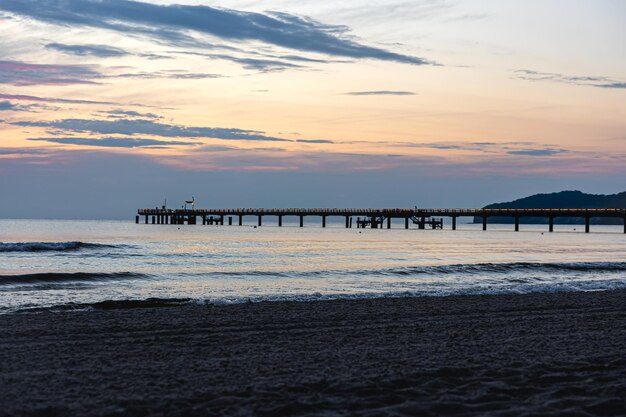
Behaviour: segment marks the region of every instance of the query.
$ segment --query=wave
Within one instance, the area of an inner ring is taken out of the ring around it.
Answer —
[[[212,304],[189,298],[164,298],[152,297],[145,299],[127,299],[107,300],[91,303],[76,303],[72,302],[64,304],[49,305],[49,306],[22,307],[5,309],[0,308],[0,314],[21,313],[38,313],[51,312],[55,313],[66,312],[78,312],[98,310],[124,310],[146,308],[174,307],[186,305],[208,305]]]
[[[435,290],[431,289],[396,292],[377,292],[346,294],[326,293],[293,294],[231,297],[197,298],[158,298],[105,300],[92,303],[71,303],[37,307],[29,307],[15,308],[4,310],[0,307],[0,314],[15,313],[29,313],[108,310],[119,310],[190,306],[232,305],[250,303],[310,302],[338,300],[364,300],[396,298],[402,298],[484,296],[505,296],[535,294],[612,291],[626,291],[626,280],[609,280],[605,281],[587,281],[515,286],[506,285],[500,286],[476,286]]]
[[[76,273],[40,273],[16,275],[0,275],[0,286],[7,285],[24,285],[43,284],[58,283],[81,282],[92,282],[115,281],[138,279],[149,279],[150,275],[129,272],[101,273],[78,272]]]
[[[566,273],[570,272],[583,273],[613,273],[626,272],[626,262],[591,262],[551,263],[515,262],[511,263],[493,263],[459,264],[428,265],[373,269],[339,269],[296,271],[279,271],[257,270],[231,271],[221,271],[181,273],[180,276],[191,277],[225,277],[242,278],[259,277],[282,278],[305,278],[335,276],[417,276],[421,275],[430,276],[469,275],[498,275],[516,273]]]
[[[610,273],[621,272],[626,272],[626,262],[587,262],[553,263],[512,262],[514,263],[489,263],[467,264],[434,265],[383,269],[375,270],[363,270],[358,272],[386,275],[439,275],[462,274],[478,275],[479,274],[503,274],[515,272],[579,272],[583,273],[604,272]]]
[[[147,308],[172,307],[184,305],[192,303],[194,300],[190,298],[156,298],[151,298],[143,299],[135,300],[137,299],[116,300],[107,300],[90,304],[89,306],[96,309],[107,310],[124,309]]]
[[[102,244],[81,242],[79,241],[71,241],[69,242],[30,242],[0,243],[0,253],[5,252],[59,252],[76,251],[84,249],[115,248],[120,246]]]

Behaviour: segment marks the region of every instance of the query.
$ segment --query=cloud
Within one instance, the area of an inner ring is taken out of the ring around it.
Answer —
[[[295,142],[305,143],[324,144],[330,144],[335,143],[334,141],[321,139],[297,139],[299,140],[295,140]]]
[[[377,142],[353,141],[351,142],[344,142],[344,144],[362,144],[364,143],[377,144],[394,148],[410,148],[444,150],[466,152],[471,152],[478,155],[483,154],[490,157],[515,155],[536,156],[553,156],[558,154],[571,153],[569,150],[558,148],[551,144],[541,143],[526,141],[507,141],[503,142],[485,141],[475,141],[471,142],[459,141],[421,142],[375,141]]]
[[[27,105],[15,104],[9,101],[0,101],[0,111],[26,112],[31,112],[36,111],[33,109],[40,108],[45,108],[50,110],[52,109],[44,105],[40,105],[36,104]]]
[[[215,59],[226,60],[240,64],[244,69],[255,70],[263,72],[274,72],[283,71],[289,69],[303,68],[299,65],[282,61],[270,59],[246,58],[236,57],[223,54],[212,54],[210,55],[206,55]]]
[[[514,72],[519,79],[531,81],[549,81],[577,85],[590,86],[599,88],[614,89],[622,89],[626,88],[626,82],[618,81],[612,79],[608,77],[600,76],[573,76],[557,73],[553,73],[539,72],[531,70],[515,70]]]
[[[13,156],[34,156],[47,155],[49,154],[49,150],[41,148],[0,148],[0,157]]]
[[[0,93],[0,100],[3,99],[17,101],[23,101],[47,103],[72,104],[102,105],[126,105],[135,107],[169,109],[165,107],[159,107],[136,103],[124,103],[105,101],[70,99],[54,97],[44,97],[28,95],[21,95]]]
[[[616,83],[601,84],[596,86],[602,88],[607,88],[612,89],[610,88],[621,89],[626,89],[626,82],[614,82]]]
[[[506,153],[513,155],[534,156],[552,156],[565,153],[569,151],[562,149],[545,148],[541,149],[531,149],[511,150]]]
[[[256,51],[247,51],[237,48],[224,48],[224,46],[214,45],[209,45],[213,49],[226,49],[232,54],[216,53],[211,53],[192,51],[168,51],[172,54],[176,54],[202,56],[212,59],[223,60],[233,62],[241,65],[246,69],[254,70],[264,72],[275,72],[290,69],[297,69],[304,68],[304,66],[293,62],[304,63],[320,63],[324,64],[333,63],[348,63],[353,62],[348,60],[337,60],[313,58],[304,56],[289,54],[291,55],[277,55],[269,53],[263,53]],[[242,58],[242,54],[248,55]]]
[[[395,155],[386,155],[346,152],[292,151],[287,151],[283,149],[249,149],[225,147],[216,148],[210,146],[196,149],[191,153],[182,158],[165,155],[157,157],[159,162],[179,169],[197,171],[278,171],[301,172],[356,172],[379,171],[390,169],[398,169],[403,167],[430,166],[442,163],[445,159],[438,157],[431,157]]]
[[[16,109],[18,107],[12,103],[8,101],[1,101],[0,104],[0,111],[12,111]]]
[[[258,58],[242,57],[233,55],[212,53],[208,53],[189,51],[171,51],[171,53],[177,54],[199,56],[206,57],[212,59],[228,61],[236,63],[246,69],[264,72],[274,72],[283,71],[289,69],[299,69],[303,66],[284,61],[272,56],[266,56],[263,58]],[[312,59],[306,62],[317,61]],[[262,54],[252,53],[254,55],[260,55]]]
[[[117,103],[104,101],[82,100],[70,99],[47,97],[42,97],[26,95],[22,95],[4,94],[0,93],[0,99],[6,99],[18,101],[30,101],[39,102],[56,103],[79,104],[96,104],[113,105]]]
[[[407,96],[416,95],[416,93],[409,91],[404,91],[382,90],[374,90],[370,91],[357,91],[344,93],[345,95],[362,96],[373,96],[388,95],[403,96]]]
[[[125,73],[112,76],[112,77],[117,78],[126,78],[149,79],[157,79],[161,78],[172,79],[186,79],[191,80],[204,79],[208,79],[221,78],[222,76],[218,74],[206,73],[189,73],[177,70],[170,70],[166,71],[148,72],[129,73]]]
[[[136,118],[155,119],[159,119],[163,117],[153,113],[143,113],[135,111],[130,110],[116,109],[111,110],[99,112],[106,115],[111,118],[122,118],[131,117]]]
[[[261,141],[292,142],[289,139],[267,136],[263,132],[233,128],[191,127],[172,124],[159,123],[152,120],[142,119],[131,119],[126,118],[114,120],[72,119],[65,119],[53,121],[37,122],[13,122],[14,125],[26,127],[41,127],[59,129],[74,132],[88,132],[96,134],[118,134],[131,136],[136,135],[151,135],[165,137],[210,138],[228,140]]]
[[[82,84],[95,84],[94,79],[102,77],[99,73],[90,67],[81,65],[49,65],[33,64],[17,61],[0,61],[0,84],[9,84],[21,86],[34,85],[59,85]]]
[[[471,22],[485,19],[489,17],[489,15],[484,13],[479,13],[481,14],[476,13],[478,14],[467,14],[450,17],[445,19],[444,21],[447,22]]]
[[[103,1],[95,0],[1,0],[0,10],[16,15],[58,25],[87,27],[107,29],[127,34],[147,36],[178,46],[189,46],[202,47],[203,43],[189,33],[207,35],[225,40],[239,42],[254,41],[276,46],[296,50],[357,59],[375,59],[417,65],[430,64],[426,59],[398,53],[381,48],[364,45],[355,41],[347,36],[348,27],[326,25],[306,17],[280,12],[264,13],[246,12],[200,5],[196,6],[175,4],[169,5],[160,5],[136,1],[120,0]]]
[[[58,51],[69,55],[88,56],[94,56],[104,58],[125,56],[130,54],[123,49],[102,45],[75,45],[56,43],[51,43],[46,45],[46,48]]]
[[[159,54],[153,53],[143,53],[138,55],[139,56],[143,58],[145,58],[149,60],[166,60],[173,59],[173,57],[166,55]]]
[[[29,138],[30,141],[42,141],[52,143],[77,145],[114,148],[137,148],[141,147],[160,148],[172,146],[189,146],[202,144],[199,142],[169,141],[140,138],[126,138],[108,137],[95,139],[93,138],[66,137],[49,137],[47,138]]]

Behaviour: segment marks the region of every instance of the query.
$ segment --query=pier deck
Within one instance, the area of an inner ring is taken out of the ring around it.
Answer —
[[[233,217],[237,218],[237,225],[243,225],[243,216],[257,216],[257,226],[262,226],[264,217],[269,216],[276,217],[278,226],[283,226],[283,217],[288,216],[299,217],[300,227],[304,227],[304,217],[315,216],[322,218],[322,227],[326,227],[327,217],[345,217],[345,227],[350,228],[353,224],[353,217],[357,218],[357,227],[369,226],[373,228],[391,228],[391,219],[404,219],[404,227],[408,230],[410,223],[417,225],[419,229],[432,228],[443,228],[442,217],[451,218],[451,229],[456,230],[458,217],[482,217],[483,230],[487,230],[488,218],[493,217],[508,217],[514,219],[515,231],[519,231],[520,218],[527,217],[548,218],[548,231],[553,232],[555,218],[572,217],[584,218],[585,224],[585,232],[590,232],[590,218],[603,217],[624,219],[624,233],[626,233],[626,208],[558,208],[554,209],[538,208],[515,209],[445,208],[416,208],[412,209],[402,208],[256,208],[190,209],[170,209],[162,207],[139,209],[135,221],[139,224],[141,216],[145,218],[145,223],[148,224],[150,219],[152,224],[197,224],[197,219],[201,218],[203,225],[212,224],[224,225],[227,217],[227,225],[233,225]]]

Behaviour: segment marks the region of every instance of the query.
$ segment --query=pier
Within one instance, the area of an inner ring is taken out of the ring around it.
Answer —
[[[458,217],[481,217],[483,230],[487,230],[490,217],[508,217],[513,219],[514,231],[520,231],[520,218],[531,217],[548,219],[548,232],[554,232],[555,218],[578,217],[584,219],[584,231],[590,233],[591,218],[616,218],[623,219],[624,233],[626,233],[626,208],[562,208],[554,209],[538,208],[516,209],[476,209],[416,208],[412,209],[402,208],[248,208],[222,209],[201,209],[191,208],[171,209],[162,207],[139,209],[135,218],[135,223],[156,224],[189,224],[242,226],[245,215],[257,217],[256,226],[262,226],[264,218],[273,218],[278,227],[283,227],[283,217],[290,216],[298,218],[300,227],[304,227],[306,218],[317,217],[322,227],[326,227],[328,217],[338,217],[344,219],[346,228],[358,228],[391,229],[393,220],[399,221],[406,230],[412,225],[418,229],[443,229],[443,218],[451,218],[451,230],[456,230]]]

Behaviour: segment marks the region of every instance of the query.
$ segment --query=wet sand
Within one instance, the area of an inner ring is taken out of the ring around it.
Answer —
[[[293,303],[288,302],[219,306],[160,306],[156,304],[108,304],[91,311],[0,315],[0,415],[65,416],[162,416],[247,415],[270,416],[307,415],[342,416],[467,415],[517,416],[560,415],[569,416],[626,415],[626,291],[585,293],[390,299]]]

